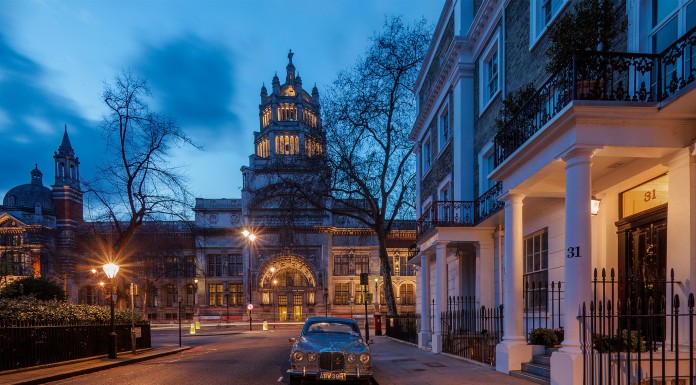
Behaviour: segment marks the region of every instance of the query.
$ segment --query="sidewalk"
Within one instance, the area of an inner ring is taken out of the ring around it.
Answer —
[[[135,356],[130,352],[120,352],[117,359],[109,359],[105,356],[100,356],[96,358],[89,358],[48,365],[41,368],[34,367],[0,374],[0,385],[19,384],[39,384],[94,372],[114,367],[120,366],[177,353],[190,349],[188,346],[180,347],[179,346],[140,350]]]
[[[379,336],[372,339],[375,343],[371,345],[373,360],[374,381],[379,385],[444,385],[494,384],[529,385],[533,383],[497,372],[493,368],[486,365],[479,365],[441,354],[435,354],[418,348],[413,345],[394,340],[388,337]]]

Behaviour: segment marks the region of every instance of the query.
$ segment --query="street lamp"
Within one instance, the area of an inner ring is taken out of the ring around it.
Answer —
[[[225,294],[226,302],[226,320],[225,324],[227,325],[229,321],[229,295],[230,297],[229,289],[227,290]]]
[[[248,310],[249,322],[249,327],[251,331],[252,325],[252,311],[253,307],[252,303],[251,282],[252,277],[251,276],[251,253],[249,252],[248,270],[247,279],[248,302],[247,306]],[[257,239],[256,235],[247,229],[243,229],[241,233],[245,238],[252,242],[253,242]]]
[[[325,306],[325,316],[328,317],[328,289],[329,288],[325,287],[324,288],[323,294]]]
[[[110,329],[111,331],[109,335],[107,348],[108,352],[108,358],[113,359],[117,358],[117,348],[116,344],[117,340],[117,335],[115,331],[114,320],[114,295],[115,297],[113,279],[116,275],[119,270],[119,266],[111,262],[103,265],[103,270],[108,278],[110,279],[111,288],[110,309]]]

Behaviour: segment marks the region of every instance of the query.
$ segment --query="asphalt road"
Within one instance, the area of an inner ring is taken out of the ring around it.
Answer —
[[[249,331],[229,329],[204,328],[205,335],[184,336],[183,345],[194,346],[189,350],[177,354],[58,381],[52,384],[123,384],[127,385],[184,384],[194,384],[213,385],[220,384],[253,385],[288,384],[288,378],[285,373],[288,367],[288,360],[291,344],[287,338],[298,335],[300,326],[265,331]],[[173,329],[153,330],[153,346],[165,346],[178,345],[178,330]]]

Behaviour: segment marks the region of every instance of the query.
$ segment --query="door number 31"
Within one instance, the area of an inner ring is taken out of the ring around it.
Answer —
[[[576,247],[571,247],[567,248],[567,252],[566,257],[569,258],[579,258],[581,257],[580,252],[580,247],[578,246],[574,246]]]

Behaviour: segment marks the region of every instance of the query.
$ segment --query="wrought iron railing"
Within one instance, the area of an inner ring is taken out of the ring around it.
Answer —
[[[568,67],[552,75],[505,125],[496,135],[494,141],[495,166],[498,166],[542,128],[562,110],[574,100],[590,100],[636,102],[650,102],[661,101],[675,94],[695,80],[696,70],[694,63],[696,59],[696,27],[659,54],[627,53],[596,53],[575,57]]]
[[[423,214],[416,222],[416,228],[417,236],[420,236],[435,227],[468,227],[475,226],[495,213],[504,207],[504,203],[497,200],[502,191],[502,187],[501,183],[497,183],[491,188],[474,201],[435,201]]]
[[[653,274],[650,280],[639,277],[616,277],[613,270],[608,278],[604,269],[599,279],[596,270],[593,282],[594,299],[583,304],[580,319],[581,346],[583,351],[583,384],[694,384],[694,344],[694,296],[690,292],[683,295],[675,294],[674,289],[681,286],[672,273],[669,278],[665,277],[664,271]]]
[[[477,307],[473,297],[449,297],[446,311],[442,313],[443,344],[442,351],[451,354],[495,366],[496,346],[502,340],[503,332],[503,307],[493,308]]]
[[[386,335],[390,337],[415,344],[418,344],[418,331],[420,323],[420,314],[414,313],[404,313],[406,314],[392,315],[387,315],[386,320]]]
[[[562,310],[563,308],[561,304],[564,299],[564,290],[562,282],[526,282],[523,293],[525,335],[529,342],[529,333],[533,330],[538,328],[555,329],[562,329]]]
[[[17,322],[9,324],[0,324],[0,371],[17,369],[107,354],[107,339],[110,332],[110,327],[109,323],[81,325],[66,324],[58,325],[33,322]],[[131,351],[131,336],[130,325],[115,325],[115,330],[118,337],[117,342],[117,351]],[[151,348],[150,324],[146,323],[134,325],[141,330],[140,337],[136,338],[136,349]]]

